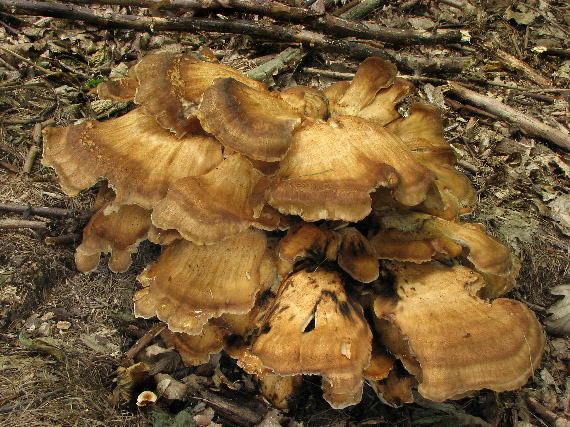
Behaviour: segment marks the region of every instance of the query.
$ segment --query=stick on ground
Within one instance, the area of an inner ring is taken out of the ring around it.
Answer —
[[[458,97],[477,106],[482,109],[499,117],[504,120],[520,125],[523,130],[530,134],[544,139],[549,141],[558,147],[570,151],[570,136],[559,130],[547,125],[541,121],[526,115],[519,111],[500,102],[495,99],[478,93],[468,89],[458,84],[449,82],[452,89],[448,92]]]

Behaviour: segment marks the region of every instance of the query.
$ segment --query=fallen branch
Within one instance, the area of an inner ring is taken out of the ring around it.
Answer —
[[[92,10],[67,4],[48,3],[29,0],[0,0],[0,10],[20,14],[28,14],[36,16],[48,16],[85,22],[89,24],[103,27],[129,29],[148,32],[169,31],[195,32],[199,31],[240,34],[245,34],[293,43],[299,43],[307,48],[318,48],[324,51],[340,52],[356,58],[366,58],[370,56],[378,56],[395,62],[403,68],[426,72],[460,72],[471,66],[473,62],[470,58],[438,58],[428,59],[418,55],[407,55],[373,47],[362,43],[335,39],[326,36],[322,34],[290,26],[284,27],[265,21],[257,21],[237,19],[177,18],[163,18],[106,13],[105,16],[98,15]]]
[[[229,2],[217,0],[72,0],[68,3],[81,4],[93,4],[131,6],[158,9],[195,10],[221,12],[241,12],[265,16],[291,24],[302,24],[332,36],[353,37],[364,39],[381,41],[400,45],[405,44],[442,44],[468,42],[469,36],[466,31],[454,29],[443,29],[432,31],[388,28],[371,22],[357,22],[352,20],[370,13],[381,2],[377,0],[369,0],[361,3],[346,14],[339,17],[326,13],[321,13],[308,9],[288,6],[279,2],[269,1],[234,0]],[[17,0],[1,0],[8,5],[24,3]],[[189,18],[180,18],[181,21]]]
[[[549,141],[561,148],[570,151],[570,135],[564,133],[532,117],[530,117],[490,97],[478,93],[463,87],[458,84],[450,82],[451,89],[449,92],[462,99],[469,102],[502,119],[520,125],[522,129],[531,135],[539,137]]]
[[[301,49],[287,48],[277,56],[258,66],[250,70],[246,74],[247,76],[255,80],[262,81],[270,86],[274,84],[273,76],[291,64],[296,64],[307,54]]]
[[[145,347],[158,335],[166,328],[166,323],[157,323],[142,336],[128,351],[124,353],[122,366],[130,366],[135,356]]]
[[[524,62],[512,55],[498,48],[494,44],[487,42],[482,44],[487,50],[491,54],[497,58],[509,68],[514,71],[518,71],[534,83],[545,86],[551,86],[551,82],[539,72]]]
[[[82,234],[78,233],[73,233],[75,234],[70,234],[58,236],[49,236],[45,238],[45,243],[48,245],[61,245],[72,244],[77,242],[81,240]]]
[[[39,221],[20,220],[12,219],[4,219],[0,221],[0,229],[18,229],[22,228],[39,229],[46,229],[47,225],[45,222]]]
[[[11,212],[24,214],[29,213],[29,214],[44,217],[52,217],[73,218],[86,219],[90,218],[93,214],[91,211],[66,209],[61,208],[41,207],[31,206],[27,205],[11,204],[0,203],[0,212]]]

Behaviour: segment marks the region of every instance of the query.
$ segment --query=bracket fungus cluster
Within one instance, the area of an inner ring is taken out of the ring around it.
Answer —
[[[169,325],[162,338],[167,345],[175,346],[189,366],[207,362],[211,354],[224,350],[248,373],[257,376],[262,392],[277,406],[287,406],[287,398],[298,389],[303,375],[322,376],[323,397],[336,409],[359,403],[366,381],[385,403],[396,406],[412,400],[411,388],[435,401],[461,397],[479,389],[512,390],[523,385],[540,362],[544,346],[544,334],[534,314],[520,302],[498,297],[513,287],[520,265],[516,257],[477,224],[462,222],[460,216],[469,212],[476,195],[468,179],[455,168],[456,154],[444,139],[440,114],[432,105],[413,104],[403,117],[397,107],[415,89],[409,82],[396,77],[396,67],[380,58],[365,59],[352,81],[336,83],[323,91],[301,85],[275,92],[235,70],[198,55],[161,53],[147,55],[124,78],[99,85],[100,98],[134,101],[135,108],[123,116],[102,122],[89,121],[63,128],[47,128],[44,134],[44,164],[55,168],[64,190],[72,196],[102,180],[99,208],[87,226],[76,256],[78,270],[89,273],[98,267],[100,253],[111,253],[109,269],[125,272],[139,243],[146,239],[163,246],[161,256],[138,276],[142,288],[134,295],[136,316],[159,319]]]

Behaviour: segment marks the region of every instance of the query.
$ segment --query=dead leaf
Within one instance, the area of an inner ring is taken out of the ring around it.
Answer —
[[[558,227],[563,234],[570,236],[570,195],[562,194],[549,203],[550,215],[553,220],[557,222]]]
[[[560,295],[565,297],[552,305],[547,311],[550,315],[545,321],[545,325],[547,332],[558,335],[570,335],[570,284],[556,286],[550,290],[553,295]]]
[[[525,5],[518,5],[519,12],[513,11],[510,6],[505,12],[504,17],[507,20],[513,19],[520,25],[529,25],[538,17],[538,13],[528,9]]]

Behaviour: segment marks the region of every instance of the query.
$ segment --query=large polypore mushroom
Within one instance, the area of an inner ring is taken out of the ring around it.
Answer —
[[[366,380],[386,404],[397,405],[413,400],[412,387],[431,400],[443,400],[484,388],[500,391],[520,387],[538,365],[545,344],[541,329],[532,312],[521,303],[504,298],[488,301],[512,288],[521,263],[501,243],[486,235],[482,226],[459,221],[459,217],[470,210],[475,193],[467,177],[455,169],[456,154],[444,139],[440,113],[432,107],[415,103],[403,118],[396,107],[415,87],[397,76],[395,67],[381,58],[366,59],[351,82],[337,82],[324,91],[298,86],[271,93],[265,85],[213,60],[212,56],[164,53],[145,56],[124,78],[107,83],[98,90],[102,97],[119,100],[133,99],[141,106],[121,117],[102,122],[89,121],[65,128],[47,128],[44,134],[44,164],[54,168],[66,193],[73,195],[104,179],[115,192],[107,193],[87,227],[75,261],[82,272],[95,269],[101,252],[111,252],[111,270],[125,271],[141,239],[163,245],[161,257],[137,277],[144,287],[135,294],[135,315],[147,318],[155,316],[169,325],[163,341],[177,348],[188,365],[201,364],[223,348],[246,372],[259,378],[263,392],[276,405],[283,408],[304,375],[320,375],[325,399],[336,409],[359,403]]]

